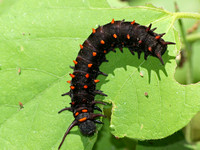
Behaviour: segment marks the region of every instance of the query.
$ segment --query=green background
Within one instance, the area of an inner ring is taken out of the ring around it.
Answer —
[[[58,115],[57,112],[66,106],[69,106],[70,97],[61,97],[60,95],[68,91],[69,87],[65,82],[71,78],[67,75],[73,71],[68,66],[73,64],[72,60],[75,59],[79,50],[79,45],[91,34],[91,29],[109,22],[114,18],[118,20],[124,19],[128,21],[136,20],[139,24],[148,26],[151,22],[154,27],[158,27],[156,33],[166,33],[164,39],[168,41],[176,42],[176,46],[172,45],[168,46],[168,50],[164,56],[165,67],[161,65],[158,59],[150,57],[146,61],[142,58],[138,60],[137,56],[133,56],[124,48],[124,54],[120,54],[119,49],[116,53],[110,53],[106,56],[110,63],[104,63],[99,69],[110,75],[106,77],[99,76],[100,82],[97,87],[106,93],[109,97],[96,97],[97,100],[102,100],[112,104],[110,123],[109,129],[109,120],[105,121],[104,128],[99,136],[94,149],[98,149],[100,145],[106,145],[100,138],[109,143],[111,147],[118,149],[126,147],[130,149],[134,148],[137,142],[129,138],[142,140],[159,139],[163,138],[172,134],[185,126],[200,109],[200,97],[199,93],[200,88],[199,84],[183,85],[177,82],[174,77],[176,65],[175,58],[180,49],[180,41],[178,33],[175,29],[174,25],[177,15],[151,5],[147,6],[123,8],[114,8],[114,2],[101,0],[101,1],[88,0],[82,1],[72,1],[68,0],[52,1],[47,0],[41,1],[36,0],[32,1],[18,0],[20,1],[6,1],[1,3],[0,16],[0,108],[0,149],[57,149],[65,131],[73,120],[72,114],[68,112]],[[98,126],[98,130],[93,137],[85,137],[81,135],[77,127],[73,128],[64,143],[62,149],[91,149],[95,143],[101,126]],[[122,138],[119,142],[108,139],[112,137],[111,133],[117,138]],[[138,150],[148,144],[138,142]],[[23,102],[24,108],[19,109],[19,102]],[[182,139],[182,135],[179,132],[176,139]],[[103,134],[105,129],[108,138]],[[145,96],[144,92],[148,92],[148,97]],[[133,5],[129,1],[126,5]],[[143,78],[139,73],[143,73]],[[154,146],[158,142],[153,142]]]

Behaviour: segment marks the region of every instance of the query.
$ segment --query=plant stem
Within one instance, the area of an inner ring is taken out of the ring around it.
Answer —
[[[183,42],[185,45],[185,50],[187,54],[188,63],[188,67],[187,78],[186,77],[187,84],[188,84],[192,83],[193,79],[192,72],[192,58],[191,60],[192,55],[192,51],[190,45],[186,39],[186,34],[184,29],[183,24],[181,19],[178,19],[179,24],[181,33],[182,34]]]
[[[190,13],[186,12],[188,13],[184,12],[176,12],[175,14],[174,12],[174,17],[175,15],[176,19],[185,18],[198,19],[196,20],[200,19],[200,14],[196,13]]]
[[[194,41],[200,40],[200,33],[194,33],[196,34],[191,34],[186,37],[186,40],[189,42],[196,42]]]
[[[182,33],[183,42],[185,45],[185,50],[187,54],[188,64],[188,70],[186,80],[187,84],[189,84],[193,82],[192,67],[192,52],[191,47],[186,38],[186,34],[183,26],[182,20],[179,18],[195,18],[195,19],[199,17],[200,19],[200,14],[195,14],[187,13],[179,12],[179,9],[176,3],[175,4],[176,13],[175,14],[177,20],[178,18],[178,22],[180,27],[181,35]]]

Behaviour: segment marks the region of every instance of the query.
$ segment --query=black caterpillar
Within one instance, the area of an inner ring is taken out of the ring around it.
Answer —
[[[98,101],[94,100],[95,95],[99,94],[104,96],[108,96],[107,95],[96,89],[96,84],[100,80],[96,79],[99,74],[106,76],[108,75],[99,70],[99,66],[100,66],[102,62],[107,62],[105,55],[111,51],[116,52],[114,48],[119,48],[122,53],[123,51],[123,47],[127,47],[134,56],[134,52],[138,52],[138,58],[140,58],[140,54],[144,51],[144,57],[146,61],[148,54],[158,58],[162,64],[164,64],[163,60],[161,56],[165,53],[168,44],[176,44],[172,42],[165,42],[161,37],[166,33],[160,34],[155,33],[156,28],[151,29],[152,23],[148,27],[140,25],[134,21],[130,22],[120,21],[116,21],[113,19],[110,23],[100,26],[96,29],[93,28],[91,34],[88,38],[81,46],[80,44],[80,50],[77,58],[73,61],[75,65],[74,67],[70,67],[75,70],[70,76],[72,77],[72,81],[66,81],[71,84],[70,91],[61,96],[68,95],[71,97],[71,107],[68,107],[61,110],[58,112],[60,113],[65,110],[70,110],[73,114],[75,119],[69,127],[64,136],[60,144],[58,150],[61,147],[67,135],[74,126],[78,125],[81,132],[85,135],[93,135],[96,129],[95,123],[103,124],[102,122],[95,119],[100,116],[105,117],[104,115],[100,114],[93,114],[94,109],[102,112],[100,108],[94,105],[97,104],[101,104],[105,105],[105,103]]]

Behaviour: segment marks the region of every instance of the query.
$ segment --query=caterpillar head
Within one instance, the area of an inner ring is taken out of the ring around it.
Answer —
[[[95,121],[89,120],[87,120],[79,124],[79,128],[82,134],[87,135],[88,136],[93,135],[96,130],[96,126],[94,122]]]
[[[99,123],[102,124],[102,122],[94,119],[97,117],[107,117],[101,114],[94,114],[90,112],[91,113],[87,112],[85,113],[81,113],[76,116],[76,112],[74,115],[75,115],[75,119],[68,128],[58,148],[59,149],[60,149],[66,137],[69,133],[70,131],[73,127],[78,125],[82,134],[90,136],[91,135],[93,135],[96,130],[96,126],[95,123]]]

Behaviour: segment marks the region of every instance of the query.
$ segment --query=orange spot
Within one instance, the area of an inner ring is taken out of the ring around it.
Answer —
[[[103,40],[100,41],[101,44],[105,44],[105,41]]]
[[[114,22],[114,19],[112,19],[111,24],[114,24],[115,20]]]
[[[132,25],[135,24],[135,20],[131,22]]]
[[[81,111],[85,113],[89,111],[87,109],[83,109],[83,110]]]
[[[117,35],[115,34],[112,35],[114,36],[112,37],[117,38]]]
[[[79,118],[79,122],[83,122],[87,120],[87,118],[85,117],[80,119]]]
[[[92,32],[93,34],[97,32],[96,31],[93,27],[92,29]]]
[[[152,51],[152,47],[148,47],[148,50],[151,52]]]
[[[80,44],[80,48],[83,49],[83,45]]]
[[[97,83],[101,80],[94,80],[95,83]]]
[[[92,55],[95,56],[98,54],[95,52],[93,52]]]
[[[128,33],[127,35],[127,39],[130,39],[130,35]]]
[[[85,77],[88,78],[89,78],[89,74],[86,74]]]
[[[142,40],[139,40],[138,43],[141,44],[142,42]]]
[[[106,49],[105,51],[104,49],[104,53],[107,53]]]
[[[71,83],[70,79],[68,82],[67,80],[67,83]]]
[[[68,74],[73,78],[75,78],[75,75],[71,74]]]
[[[77,65],[79,63],[77,61],[73,60],[74,64]]]
[[[122,45],[124,45],[124,43],[122,41]]]
[[[87,89],[89,87],[86,85],[84,85],[84,89]]]
[[[160,36],[156,36],[155,39],[160,39],[162,37]]]
[[[70,87],[73,91],[75,88],[74,86],[70,86]]]
[[[70,103],[73,105],[76,103],[74,102]]]
[[[92,64],[88,64],[88,67],[91,68],[92,66]]]
[[[79,112],[77,112],[76,111],[75,116],[78,116],[79,114]]]

